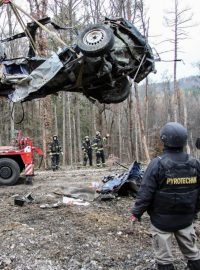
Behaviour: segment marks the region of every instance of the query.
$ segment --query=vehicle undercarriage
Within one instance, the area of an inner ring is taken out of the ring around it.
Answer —
[[[145,78],[151,72],[155,71],[154,62],[154,56],[151,48],[145,39],[131,23],[122,18],[114,19],[105,18],[104,23],[88,26],[78,34],[76,44],[71,47],[67,46],[59,53],[53,53],[49,58],[42,58],[35,55],[30,46],[28,56],[18,59],[8,59],[5,54],[3,49],[2,44],[11,40],[25,36],[25,33],[21,33],[12,37],[2,40],[0,44],[0,96],[8,98],[13,102],[26,101],[44,97],[51,94],[55,94],[61,91],[78,92],[82,93],[91,100],[97,100],[101,103],[117,103],[121,102],[127,98],[130,92],[132,82],[138,83]],[[34,22],[27,24],[27,27],[35,40],[35,33],[38,25]],[[39,21],[45,25],[51,22],[50,18],[44,18]]]

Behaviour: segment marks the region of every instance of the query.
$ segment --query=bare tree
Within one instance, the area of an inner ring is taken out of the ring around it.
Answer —
[[[68,139],[69,137],[68,141],[69,157],[70,164],[72,167],[73,163],[73,154],[72,139],[72,130],[71,111],[70,107],[71,109],[71,93],[67,93],[67,103],[68,113],[67,111],[68,115]]]
[[[66,94],[64,91],[62,94],[62,119],[63,117],[62,122],[63,136],[62,140],[63,148],[63,166],[66,166]]]
[[[139,96],[138,91],[138,87],[135,83],[134,85],[135,91],[136,102],[138,117],[140,128],[141,135],[141,139],[142,141],[145,154],[146,160],[148,163],[150,160],[150,158],[148,149],[147,145],[146,138],[144,130],[144,126],[141,113],[141,109]]]
[[[52,115],[51,96],[47,96],[46,98],[41,99],[42,109],[42,115],[41,116],[43,120],[42,123],[43,127],[42,125],[43,136],[42,134],[43,140],[44,160],[45,169],[48,165],[47,153],[48,151],[48,145],[50,142],[52,134]],[[41,1],[33,0],[27,0],[29,4],[30,8],[31,14],[35,19],[39,19],[45,17],[47,13],[48,1],[49,0],[39,0]],[[37,35],[38,53],[42,56],[47,56],[47,40],[41,28],[39,28],[39,31]]]
[[[137,90],[138,89],[136,85],[135,86],[135,93],[137,108],[138,112],[139,128],[140,126],[141,141],[142,141],[145,154],[148,163],[150,160],[150,158],[148,149],[146,136],[145,132],[145,128],[146,126],[146,131],[148,131],[147,122],[148,124],[148,78],[146,78],[145,81],[145,94],[144,113],[144,120],[146,121],[143,121],[141,114],[141,107],[139,97]],[[140,0],[136,2],[136,17],[139,21],[137,22],[140,24],[140,28],[142,31],[143,35],[147,41],[148,37],[149,23],[149,19],[147,19],[147,18],[144,1],[142,0]],[[144,124],[145,122],[145,126]]]
[[[179,4],[181,2],[178,0],[174,0],[174,9],[171,11],[167,11],[167,16],[165,16],[165,20],[166,24],[171,30],[173,34],[173,37],[168,39],[169,42],[173,44],[173,48],[174,58],[173,56],[174,64],[173,80],[174,98],[174,120],[177,121],[181,121],[181,97],[180,90],[178,85],[177,76],[177,61],[179,61],[178,56],[179,53],[181,52],[180,47],[181,41],[182,41],[188,37],[188,28],[192,26],[191,24],[192,18],[191,9],[189,8],[181,8]]]

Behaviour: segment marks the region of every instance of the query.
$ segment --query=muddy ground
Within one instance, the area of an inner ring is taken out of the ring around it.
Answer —
[[[65,270],[93,270],[100,269],[104,270],[141,269],[154,269],[154,262],[151,244],[151,236],[149,232],[149,218],[145,214],[141,223],[137,223],[133,228],[129,222],[130,212],[134,199],[131,197],[123,197],[108,201],[100,201],[95,193],[95,189],[101,181],[104,176],[116,172],[116,168],[88,169],[79,168],[75,170],[60,170],[55,172],[49,171],[36,171],[33,186],[28,186],[23,184],[23,178],[18,185],[10,187],[0,187],[0,199],[1,203],[0,212],[0,269],[11,270],[9,269],[22,270]],[[74,193],[75,189],[81,193],[85,203],[89,201],[89,205],[62,204],[64,194]],[[22,206],[17,206],[13,203],[15,194],[25,195],[30,192],[33,199],[35,200],[31,203],[26,203]],[[185,263],[177,247],[174,247],[175,263],[177,269],[182,270],[185,268]],[[88,192],[89,196],[84,192],[84,186]],[[57,208],[54,208],[54,203],[58,203]],[[199,222],[197,222],[197,230],[199,226]]]

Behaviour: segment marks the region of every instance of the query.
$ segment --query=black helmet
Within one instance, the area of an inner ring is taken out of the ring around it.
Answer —
[[[164,145],[165,146],[175,148],[181,148],[186,144],[187,140],[187,129],[180,124],[181,123],[173,122],[169,122],[161,129],[160,134],[160,138]]]

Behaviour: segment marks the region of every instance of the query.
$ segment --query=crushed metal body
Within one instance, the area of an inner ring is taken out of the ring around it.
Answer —
[[[101,200],[113,199],[117,196],[125,196],[130,195],[134,197],[135,197],[141,184],[142,179],[144,172],[144,171],[141,167],[140,162],[139,164],[136,160],[130,167],[127,171],[121,174],[110,175],[103,178],[102,183],[103,181],[103,185],[96,191],[101,195]]]
[[[77,37],[77,41],[75,45],[65,48],[59,53],[53,53],[48,59],[37,57],[29,51],[29,55],[18,59],[7,59],[1,45],[13,39],[23,37],[24,32],[13,37],[1,40],[0,47],[0,96],[8,98],[13,102],[26,101],[44,97],[51,94],[56,94],[60,91],[79,92],[83,94],[88,98],[93,101],[97,100],[101,103],[117,103],[121,102],[127,98],[130,92],[131,86],[131,81],[138,82],[146,78],[149,73],[155,71],[154,56],[151,48],[146,40],[135,27],[129,22],[121,18],[115,19],[110,19],[106,18],[101,24],[91,26],[82,31]],[[43,20],[42,23],[46,24],[50,20]],[[33,22],[34,29],[34,31],[36,27]],[[29,22],[29,30],[31,26]]]

